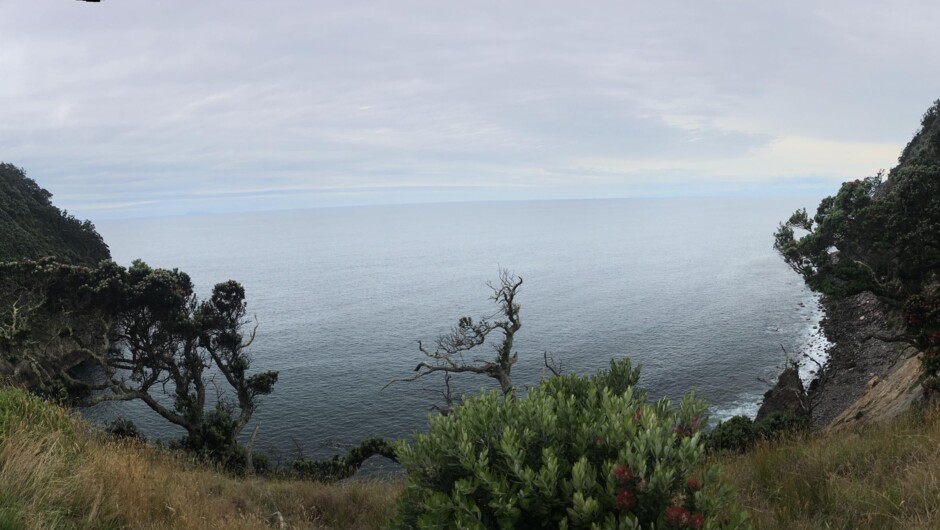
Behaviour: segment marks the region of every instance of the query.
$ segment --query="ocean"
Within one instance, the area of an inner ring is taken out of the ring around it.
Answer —
[[[772,249],[773,231],[793,210],[818,204],[818,197],[740,197],[732,198],[587,200],[472,203],[357,207],[104,221],[96,223],[120,265],[139,258],[156,267],[178,268],[190,274],[200,295],[206,297],[215,283],[234,278],[246,287],[249,312],[257,321],[258,333],[252,349],[254,369],[281,371],[273,394],[264,397],[246,433],[259,426],[255,447],[285,457],[327,457],[369,435],[404,439],[425,428],[430,407],[440,401],[441,378],[385,386],[390,380],[409,376],[421,358],[416,341],[431,343],[465,315],[479,317],[495,312],[487,282],[496,280],[501,266],[525,279],[518,296],[523,326],[515,338],[519,360],[512,373],[517,388],[535,384],[544,375],[543,352],[549,352],[566,370],[584,374],[606,367],[610,359],[627,356],[642,366],[640,383],[653,399],[664,395],[674,400],[693,388],[712,405],[712,423],[735,414],[754,414],[761,396],[784,364],[785,352],[822,354],[826,344],[817,330],[821,314],[817,299]],[[148,437],[167,438],[182,434],[139,403],[108,403],[83,411],[92,421],[103,422],[118,415],[132,418]],[[458,389],[470,393],[495,386],[489,378],[468,374],[454,378]],[[484,344],[478,355],[487,357],[493,350]]]

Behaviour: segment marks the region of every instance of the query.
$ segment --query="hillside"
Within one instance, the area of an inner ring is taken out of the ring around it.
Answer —
[[[235,477],[176,455],[135,442],[111,439],[90,429],[84,422],[67,411],[11,388],[0,390],[0,528],[55,529],[86,528],[224,528],[228,529],[303,528],[381,528],[395,513],[395,502],[403,487],[398,481],[362,481],[328,485],[305,481],[258,477]],[[740,503],[749,510],[755,528],[815,529],[820,528],[929,528],[937,515],[940,468],[937,450],[940,445],[940,411],[934,410],[906,416],[862,433],[843,432],[764,443],[744,454],[725,454],[708,458],[704,465],[719,464],[722,478],[737,490]],[[271,524],[274,512],[280,512],[286,525]]]
[[[113,439],[94,431],[78,417],[61,408],[14,389],[0,389],[0,529],[65,529],[80,528],[191,529],[338,528],[381,528],[386,517],[391,516],[400,487],[398,483],[363,481],[339,485],[325,485],[309,481],[233,476],[189,460],[180,453],[159,450],[136,441]],[[287,525],[271,524],[279,511]]]
[[[55,282],[34,281],[27,272],[37,268],[52,271],[73,270],[60,264],[64,263],[84,267],[98,265],[101,261],[110,259],[109,249],[91,222],[79,220],[51,204],[51,194],[25,175],[22,170],[10,164],[0,163],[0,377],[24,386],[35,387],[46,382],[61,370],[74,366],[87,358],[75,339],[80,338],[82,343],[94,348],[103,348],[104,323],[80,310],[88,303],[73,290],[53,288]]]
[[[762,444],[744,454],[712,456],[710,463],[720,465],[722,479],[737,490],[737,500],[750,512],[753,525],[759,529],[916,529],[936,528],[940,519],[940,457],[940,410],[930,409],[904,414],[890,421],[861,430],[849,430],[788,439]]]
[[[76,264],[94,265],[102,260],[111,258],[109,249],[90,221],[81,221],[54,206],[51,201],[51,194],[25,175],[24,171],[11,164],[0,163],[0,262],[19,260],[23,258],[37,259],[54,255],[57,261]]]
[[[821,201],[814,215],[798,209],[775,233],[775,248],[812,290],[822,293],[827,316],[821,326],[832,343],[829,361],[809,390],[808,407],[812,409],[814,426],[822,429],[851,407],[854,411],[852,419],[839,418],[842,428],[855,421],[882,420],[897,414],[922,398],[940,396],[940,191],[940,101],[935,102],[922,117],[920,127],[899,157],[899,163],[887,173],[843,183],[836,194]],[[890,391],[883,385],[876,389],[881,381],[908,380],[918,374],[892,377],[900,368],[909,372],[912,365],[907,360],[925,351],[922,371],[910,391],[901,387]],[[883,403],[885,395],[891,394],[895,403]]]

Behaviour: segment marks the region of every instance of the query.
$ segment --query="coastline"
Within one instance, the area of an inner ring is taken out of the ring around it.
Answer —
[[[787,359],[798,361],[800,378],[805,388],[809,388],[812,382],[818,375],[819,367],[827,365],[828,351],[832,344],[823,330],[823,323],[826,314],[821,295],[810,292],[804,301],[799,303],[796,309],[802,313],[809,314],[806,319],[806,326],[802,343],[796,351],[787,353]],[[779,377],[785,366],[778,365],[770,367],[757,378],[763,381],[769,381],[767,388],[758,392],[744,394],[734,401],[713,407],[710,411],[711,424],[714,425],[736,416],[745,416],[753,420],[756,416],[763,402],[766,391],[775,386]],[[814,361],[803,361],[808,358]]]
[[[885,378],[903,352],[905,345],[898,343],[889,343],[867,338],[874,334],[893,335],[895,312],[868,291],[852,296],[840,299],[824,296],[820,300],[825,313],[819,326],[829,344],[827,361],[808,387],[808,397],[812,407],[812,428],[822,429],[829,425],[834,419],[862,396],[872,377]]]

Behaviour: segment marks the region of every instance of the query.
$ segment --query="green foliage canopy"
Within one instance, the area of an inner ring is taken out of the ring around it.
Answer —
[[[90,221],[80,221],[66,211],[61,211],[51,203],[51,194],[25,175],[24,171],[11,164],[0,163],[0,262],[18,260],[24,258],[37,259],[53,255],[58,262],[93,265],[110,257],[109,249]]]
[[[815,290],[836,297],[848,296],[864,291],[871,291],[890,306],[902,309],[904,329],[896,336],[876,338],[913,344],[925,352],[923,386],[927,396],[940,396],[940,319],[940,201],[940,99],[922,117],[920,128],[900,156],[898,165],[888,173],[844,183],[836,195],[823,200],[812,218],[803,210],[798,210],[776,231],[774,247],[794,270],[802,275],[809,286]]]
[[[940,264],[940,119],[940,99],[924,114],[920,129],[902,153],[898,164],[885,178],[884,174],[844,183],[836,195],[825,198],[811,218],[805,209],[797,211],[776,231],[774,247],[791,267],[802,276],[811,288],[830,295],[847,296],[868,290],[897,306],[936,280],[936,272]]]
[[[255,335],[246,311],[245,290],[234,280],[217,284],[208,300],[198,300],[189,276],[179,270],[155,269],[137,260],[128,269],[108,261],[95,268],[57,263],[48,258],[36,262],[28,260],[0,264],[0,352],[7,356],[44,351],[46,338],[55,336],[100,365],[105,381],[85,388],[102,392],[86,399],[86,404],[112,400],[141,400],[164,418],[186,430],[183,446],[207,453],[223,461],[237,455],[237,438],[256,408],[259,397],[269,394],[277,380],[278,372],[251,373],[250,346]],[[212,385],[212,376],[220,376],[228,390]],[[81,387],[83,383],[61,374],[73,384]],[[103,334],[103,340],[94,341],[94,332]]]
[[[932,281],[940,260],[940,120],[936,119],[940,109],[939,99],[921,119],[921,128],[901,155],[899,163],[885,178],[884,174],[844,183],[836,195],[823,199],[812,218],[805,210],[797,210],[776,232],[774,247],[794,270],[802,275],[810,287],[823,293],[844,296],[868,290],[886,299],[902,302],[910,295],[921,291],[926,283]]]

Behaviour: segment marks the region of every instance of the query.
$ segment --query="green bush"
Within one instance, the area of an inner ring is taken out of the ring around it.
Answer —
[[[730,490],[718,482],[715,470],[691,476],[704,450],[699,429],[705,425],[706,404],[690,393],[675,410],[667,399],[647,404],[644,393],[633,388],[639,373],[627,359],[611,362],[611,368],[591,377],[565,376],[550,378],[523,397],[503,399],[495,391],[467,399],[453,414],[431,416],[429,433],[416,435],[413,444],[401,443],[396,454],[408,473],[396,523],[399,528],[707,528],[744,526],[744,514],[732,503]]]
[[[795,413],[791,411],[784,412],[775,412],[755,423],[756,430],[758,437],[767,440],[771,440],[778,439],[784,436],[808,430],[810,426],[808,416]]]
[[[741,452],[750,449],[757,439],[757,430],[753,421],[747,416],[739,415],[719,423],[714,429],[705,436],[705,445],[708,452],[728,451]]]
[[[329,459],[321,460],[299,459],[288,462],[288,466],[292,472],[306,479],[324,482],[333,482],[350,477],[357,472],[366,460],[375,455],[383,456],[393,461],[397,461],[394,445],[382,437],[370,437],[364,439],[356,446],[350,449],[345,456],[335,455]]]
[[[104,431],[109,435],[118,439],[133,439],[142,441],[146,441],[145,437],[138,429],[136,425],[132,420],[122,417],[118,417],[104,424]]]
[[[807,430],[809,426],[809,417],[791,412],[775,412],[756,422],[745,416],[735,416],[724,422],[720,422],[715,428],[704,436],[704,444],[707,452],[717,452],[722,451],[743,452],[751,449],[758,440],[775,440],[787,435]]]

